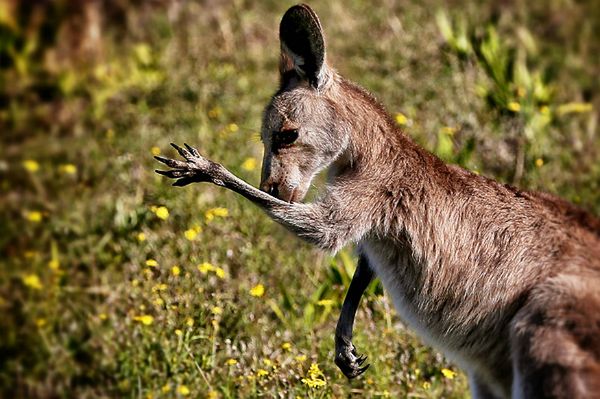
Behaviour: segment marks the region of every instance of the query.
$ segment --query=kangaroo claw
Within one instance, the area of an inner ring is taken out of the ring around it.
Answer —
[[[205,158],[194,148],[185,143],[185,149],[172,142],[171,146],[176,149],[179,154],[184,158],[184,161],[166,158],[161,156],[154,156],[155,159],[173,169],[170,170],[155,170],[156,173],[174,179],[179,179],[172,185],[177,186],[183,186],[197,182],[216,182],[218,181],[215,175],[215,166],[216,164]]]
[[[352,379],[364,373],[370,366],[370,364],[361,367],[367,359],[367,355],[358,355],[354,346],[349,339],[341,339],[336,346],[336,355],[335,362],[342,372],[348,379]]]

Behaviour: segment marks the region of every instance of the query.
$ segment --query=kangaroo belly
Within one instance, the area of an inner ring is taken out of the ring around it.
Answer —
[[[423,298],[422,285],[420,281],[422,277],[421,268],[408,249],[397,248],[392,251],[382,251],[378,245],[367,245],[360,246],[367,258],[370,266],[381,280],[385,290],[390,296],[401,319],[427,343],[443,351],[452,359],[464,366],[469,362],[465,355],[461,355],[453,343],[452,337],[443,333],[444,327],[440,315],[431,314],[430,305],[426,303],[427,299]]]
[[[454,281],[438,281],[426,272],[427,266],[414,257],[410,248],[373,240],[360,243],[360,249],[367,258],[371,267],[382,282],[385,290],[390,296],[401,319],[428,344],[438,349],[468,372],[483,376],[490,385],[501,386],[511,382],[501,381],[506,377],[510,378],[510,361],[508,357],[508,341],[503,335],[506,322],[496,317],[489,317],[481,308],[478,313],[469,311],[480,304],[455,298],[468,298],[460,293],[461,287]]]

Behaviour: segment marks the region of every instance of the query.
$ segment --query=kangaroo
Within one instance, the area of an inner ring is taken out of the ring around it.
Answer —
[[[335,362],[349,379],[360,375],[369,367],[352,343],[353,320],[363,292],[375,275],[380,278],[402,319],[429,344],[441,350],[467,372],[473,398],[600,398],[600,220],[563,200],[547,194],[523,191],[443,162],[404,134],[379,102],[365,90],[340,76],[326,61],[326,48],[322,26],[315,12],[305,4],[292,6],[283,16],[279,29],[281,48],[280,87],[265,109],[261,134],[264,151],[260,191],[231,173],[223,166],[203,157],[194,147],[173,145],[184,160],[155,157],[171,169],[156,172],[176,180],[175,187],[206,181],[241,194],[302,239],[333,253],[349,243],[356,243],[359,261],[344,302],[335,335]],[[302,203],[313,177],[327,168],[329,178],[324,193],[312,203]]]

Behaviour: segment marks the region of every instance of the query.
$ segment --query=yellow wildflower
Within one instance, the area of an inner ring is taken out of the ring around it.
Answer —
[[[312,363],[309,369],[307,374],[308,374],[307,378],[301,379],[301,382],[311,388],[317,388],[325,386],[326,384],[323,373],[320,369],[317,363]]]
[[[140,322],[145,325],[148,326],[152,324],[153,324],[154,319],[153,316],[149,315],[144,315],[140,316],[136,316],[135,315],[134,320]]]
[[[257,284],[257,285],[250,289],[250,295],[254,296],[255,297],[261,297],[263,296],[265,292],[265,288],[264,285],[260,284]]]
[[[214,271],[217,277],[224,279],[226,276],[226,272],[220,267],[215,267]]]
[[[544,164],[544,163],[543,159],[539,158],[535,160],[535,165],[539,168],[543,166]]]
[[[319,367],[317,363],[312,363],[309,369],[308,374],[310,377],[314,377],[323,376],[323,374]]]
[[[38,162],[34,160],[29,159],[24,161],[23,162],[22,164],[25,169],[30,172],[33,173],[37,172],[39,169],[39,164]]]
[[[159,219],[166,220],[169,216],[169,210],[164,206],[158,206],[160,207],[155,207],[151,208],[151,209]]]
[[[40,290],[44,287],[43,286],[40,279],[39,278],[36,274],[27,274],[22,277],[22,279],[24,284],[28,287],[35,290]]]
[[[295,358],[295,360],[299,363],[301,363],[307,360],[307,356],[305,355],[297,355]]]
[[[318,305],[326,307],[330,307],[334,305],[335,303],[335,301],[331,299],[322,299],[317,302]]]
[[[158,267],[158,262],[156,260],[152,259],[147,259],[145,263],[147,267]]]
[[[161,151],[159,147],[155,146],[154,146],[152,147],[151,148],[151,152],[153,156],[157,156],[160,155]]]
[[[284,342],[281,346],[282,349],[286,351],[290,351],[292,347],[292,344],[288,342]]]
[[[162,298],[158,297],[156,297],[153,302],[155,305],[160,307],[160,306],[164,305],[164,300]]]
[[[226,361],[225,363],[230,366],[232,366],[238,363],[236,359],[231,358],[227,360]]]
[[[203,274],[207,274],[210,271],[214,271],[215,269],[215,267],[211,264],[207,262],[205,262],[203,263],[198,265],[197,267],[199,271]]]
[[[41,212],[37,211],[30,211],[25,214],[26,219],[31,222],[36,223],[37,223],[41,222],[42,218],[43,217]]]
[[[182,330],[180,329],[175,329],[175,332],[174,330],[175,335],[180,336],[184,335],[183,334]]]
[[[144,242],[146,240],[146,236],[144,232],[139,232],[141,233],[138,233],[136,237],[139,242]]]
[[[227,208],[219,207],[215,208],[208,209],[205,213],[205,217],[207,221],[211,221],[216,217],[226,217],[228,216],[228,212]]]
[[[257,377],[264,377],[268,375],[270,373],[266,370],[262,369],[258,369],[256,373]]]
[[[55,272],[59,270],[60,266],[60,264],[58,260],[57,259],[53,259],[48,262],[48,266],[51,270]]]
[[[518,112],[521,110],[521,106],[518,102],[512,101],[513,102],[509,102],[507,106],[507,109],[514,112]]]
[[[106,313],[100,313],[98,316],[99,319],[102,320],[106,320],[108,316],[107,315]]]
[[[198,234],[198,232],[194,229],[187,229],[184,233],[185,238],[190,241],[194,241],[196,238]]]
[[[189,317],[186,320],[186,325],[189,327],[193,327],[194,323],[194,322],[193,318]]]
[[[77,168],[74,164],[66,163],[68,164],[63,164],[59,165],[59,172],[64,174],[71,175],[75,175],[77,172]]]
[[[540,113],[542,113],[544,115],[548,115],[550,112],[550,108],[546,105],[544,105],[540,107]]]
[[[162,394],[163,393],[167,393],[170,392],[171,388],[169,384],[165,384],[161,389]]]
[[[222,314],[223,310],[222,308],[218,306],[214,306],[211,310],[211,311],[214,315],[218,315]]]
[[[273,363],[270,359],[264,358],[263,357],[262,361],[265,366],[270,367],[274,364]]]
[[[317,388],[325,386],[326,384],[325,380],[318,378],[314,379],[310,378],[303,378],[302,377],[301,382],[308,386],[310,388]]]
[[[171,268],[171,272],[173,276],[179,276],[181,272],[181,270],[179,266],[175,265]]]
[[[429,390],[431,387],[431,383],[427,381],[426,381],[422,383],[422,388],[426,390]]]
[[[178,394],[183,395],[181,396],[186,396],[190,394],[190,391],[188,387],[184,385],[180,385],[177,389]]]
[[[257,161],[255,158],[251,157],[249,157],[243,162],[241,166],[243,170],[251,171],[255,169],[257,165]]]
[[[441,372],[445,378],[452,379],[456,376],[456,372],[455,372],[451,370],[446,368],[442,368],[441,371]]]
[[[154,285],[151,289],[152,292],[154,293],[160,291],[165,291],[168,287],[165,283],[161,283],[161,284]]]
[[[42,318],[37,318],[35,322],[37,326],[38,327],[40,328],[45,326],[47,323],[46,319]]]
[[[218,397],[218,393],[215,391],[211,391],[213,390],[209,391],[207,395],[207,399],[217,399]]]
[[[239,130],[239,126],[235,123],[230,123],[229,125],[228,123],[227,129],[231,132],[237,132]]]
[[[401,113],[397,113],[395,117],[396,122],[400,125],[405,125],[408,123],[408,119],[405,115]]]

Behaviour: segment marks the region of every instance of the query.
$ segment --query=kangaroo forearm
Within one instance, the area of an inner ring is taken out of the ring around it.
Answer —
[[[364,229],[365,223],[358,223],[352,218],[353,212],[343,211],[340,207],[354,202],[339,193],[335,196],[332,192],[320,201],[311,204],[295,203],[288,203],[272,196],[254,187],[238,177],[221,165],[202,157],[196,149],[187,145],[183,148],[173,144],[172,145],[186,161],[181,161],[158,156],[154,158],[173,169],[167,170],[157,170],[157,173],[177,180],[174,186],[184,186],[192,183],[209,182],[229,189],[245,197],[260,207],[276,221],[283,225],[302,238],[324,249],[334,251],[338,250],[350,240],[357,238],[360,234],[359,228]]]
[[[227,170],[223,168],[221,172],[221,178],[213,182],[216,184],[222,186],[242,195],[260,207],[274,220],[287,228],[301,238],[326,250],[336,251],[348,241],[342,233],[348,229],[336,229],[336,226],[343,225],[343,221],[328,218],[325,209],[327,205],[323,201],[309,204],[284,202],[254,187]]]

